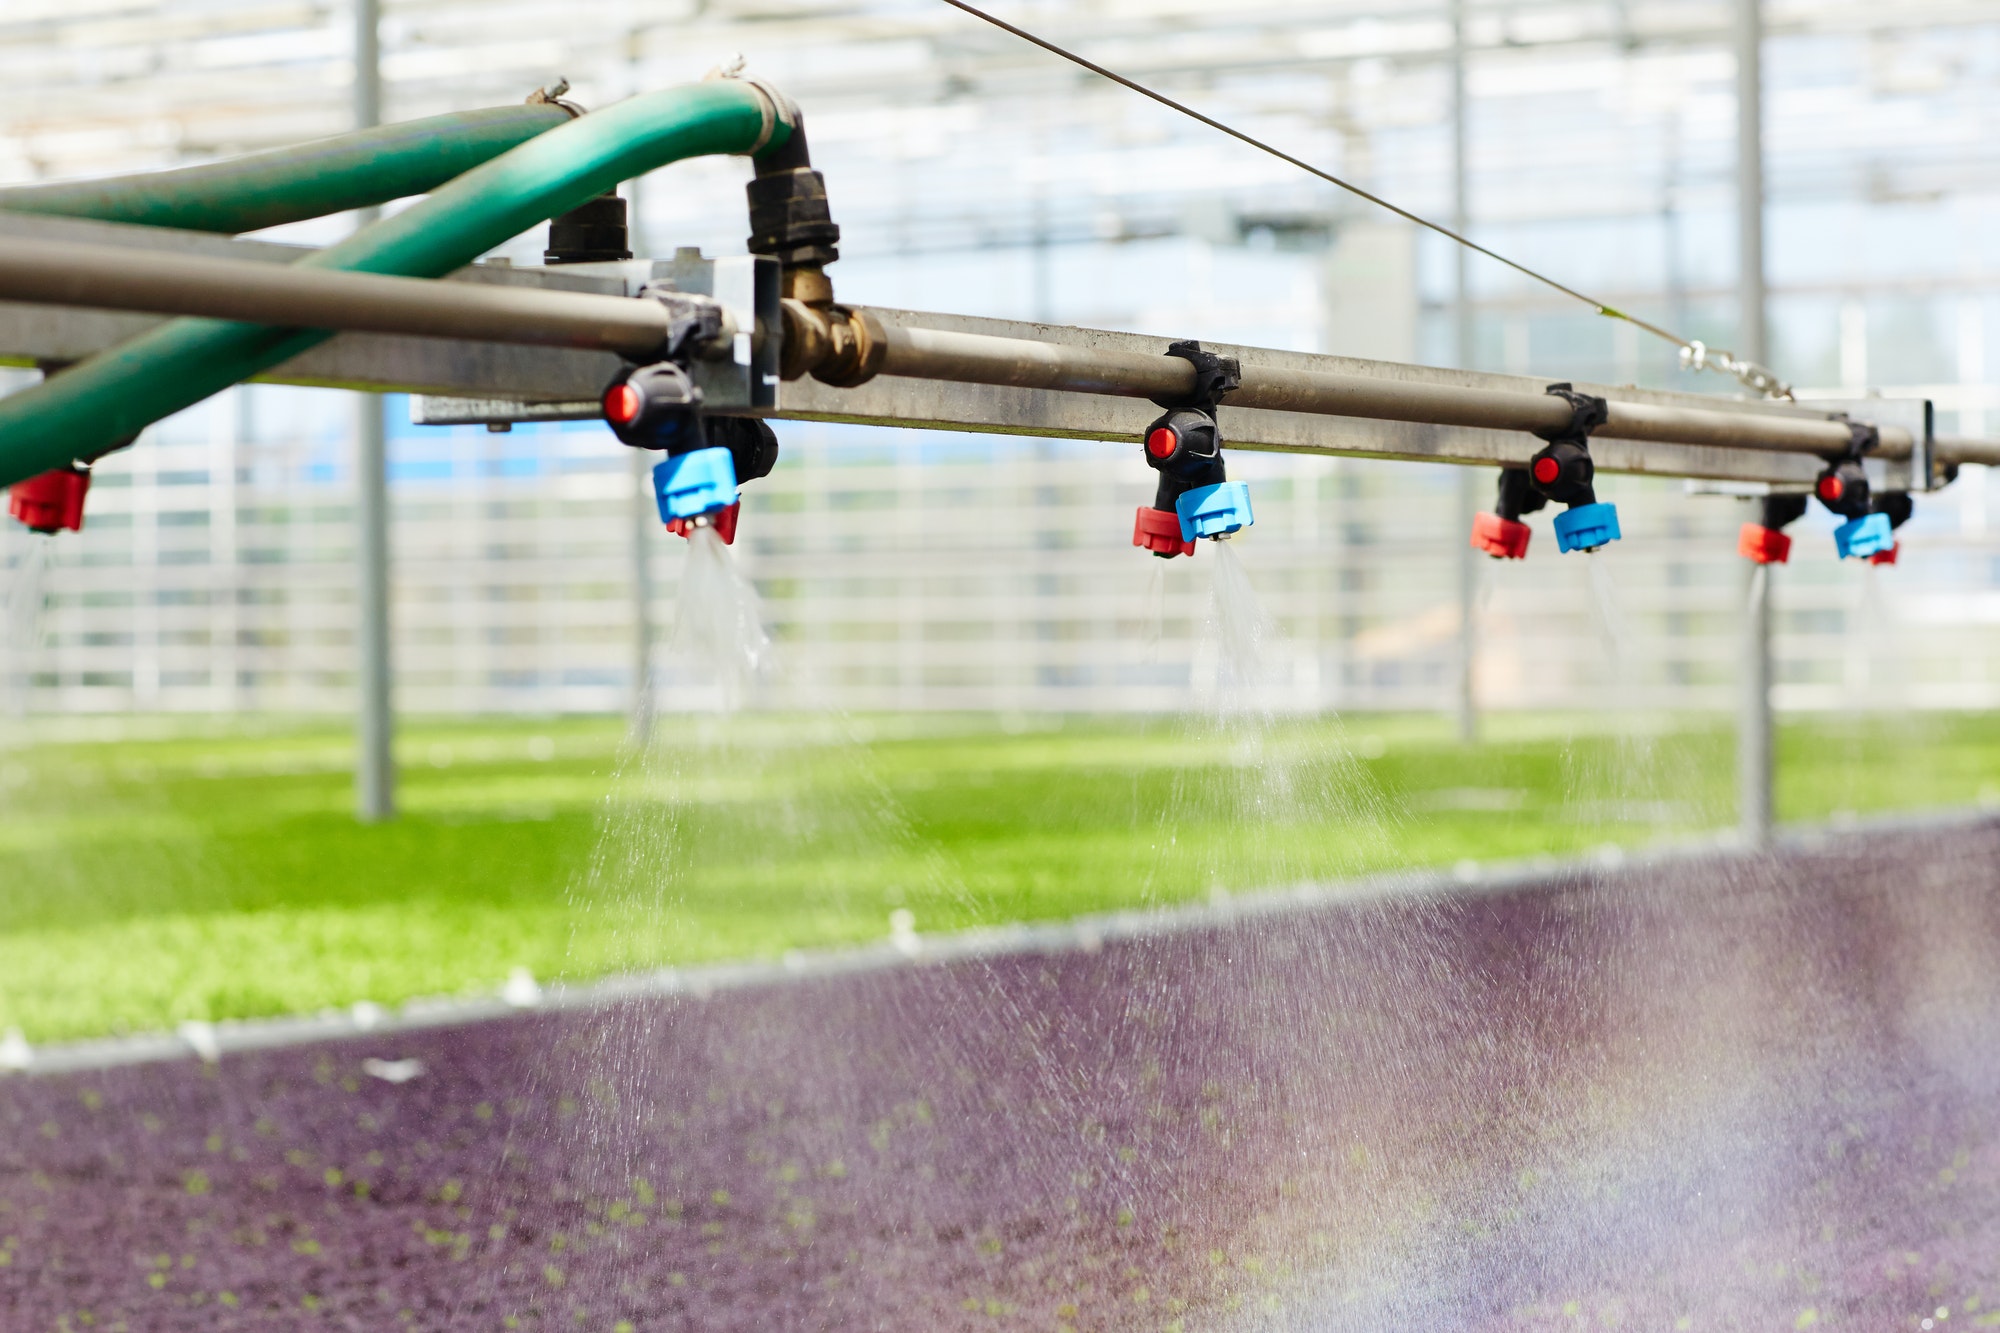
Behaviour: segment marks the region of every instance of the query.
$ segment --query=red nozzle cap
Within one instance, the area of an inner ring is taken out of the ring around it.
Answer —
[[[9,514],[32,530],[46,534],[61,530],[80,531],[83,524],[84,505],[90,482],[90,472],[67,468],[60,468],[16,483],[9,488]]]
[[[740,515],[741,501],[704,515],[725,545],[733,545]],[[671,519],[666,524],[668,531],[684,538],[688,538],[697,524],[692,519]]]
[[[1488,512],[1476,515],[1471,534],[1471,546],[1497,559],[1520,559],[1525,557],[1533,531],[1526,524],[1504,518],[1497,514]]]
[[[1534,462],[1532,471],[1535,481],[1543,485],[1553,484],[1560,475],[1562,465],[1553,457],[1543,457]]]
[[[1759,564],[1787,563],[1793,540],[1781,531],[1753,523],[1745,523],[1740,530],[1738,548],[1739,555]]]
[[[1134,545],[1163,556],[1194,555],[1196,548],[1194,543],[1183,540],[1179,517],[1175,512],[1142,506],[1137,512],[1133,540]]]
[[[1895,565],[1900,551],[1900,541],[1886,550],[1878,551],[1868,558],[1873,565]]]
[[[613,426],[626,426],[637,420],[643,409],[643,398],[639,391],[628,382],[620,382],[606,391],[602,404],[605,417]]]
[[[1164,425],[1150,432],[1146,441],[1147,452],[1154,458],[1163,459],[1171,457],[1180,442],[1174,431]]]
[[[1844,483],[1839,476],[1830,474],[1820,478],[1816,487],[1816,492],[1820,499],[1830,504],[1838,502],[1844,493]]]

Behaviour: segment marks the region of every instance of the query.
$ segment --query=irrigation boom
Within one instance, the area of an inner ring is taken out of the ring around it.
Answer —
[[[649,94],[589,116],[547,96],[510,117],[442,118],[437,135],[374,131],[232,166],[0,195],[0,362],[68,370],[0,407],[0,485],[121,447],[148,422],[248,377],[416,395],[413,418],[427,424],[604,418],[625,442],[680,455],[730,452],[734,463],[661,512],[682,525],[703,521],[776,451],[758,418],[788,418],[1147,442],[1147,460],[1162,476],[1155,510],[1141,512],[1134,542],[1167,556],[1249,525],[1248,495],[1223,472],[1222,446],[1501,466],[1501,501],[1473,541],[1496,556],[1526,551],[1521,516],[1556,500],[1562,549],[1592,549],[1619,536],[1612,507],[1597,503],[1589,481],[1595,470],[1761,483],[1782,497],[1809,492],[1875,537],[1843,555],[1888,551],[1911,494],[1947,485],[1961,462],[2000,463],[2000,442],[1935,439],[1927,401],[1781,402],[1566,383],[1258,348],[1182,343],[1108,331],[836,304],[827,272],[838,236],[796,107],[756,82],[727,80]],[[620,202],[606,189],[648,166],[707,151],[752,155],[750,257],[630,259]],[[267,212],[275,195],[289,215],[383,195],[391,181],[430,183],[430,198],[322,252],[198,233]],[[547,267],[466,262],[540,218],[554,218]],[[432,183],[443,161],[464,174]]]
[[[584,268],[463,270],[456,282],[306,269],[273,260],[293,260],[304,252],[250,242],[235,243],[146,228],[10,217],[0,222],[0,358],[22,364],[73,359],[98,349],[125,326],[84,319],[63,307],[182,315],[458,342],[432,350],[431,361],[481,360],[467,342],[601,352],[642,361],[660,350],[670,318],[659,302],[624,295],[632,275]],[[1162,340],[1007,322],[856,308],[882,343],[875,375],[900,380],[1035,391],[1043,395],[1145,398],[1186,394],[1194,369],[1185,361],[1161,356]],[[1242,348],[1243,385],[1229,397],[1227,406],[1283,416],[1328,417],[1517,433],[1560,428],[1570,415],[1536,381]],[[1799,481],[1797,470],[1772,459],[1736,459],[1731,467],[1711,450],[1835,457],[1847,446],[1850,430],[1834,410],[1605,388],[1610,416],[1594,437],[1606,441],[1678,446],[1678,451],[1610,451],[1600,465],[1614,471]],[[547,396],[563,386],[552,382],[512,386],[446,374],[415,385],[370,373],[366,345],[341,347],[344,371],[275,376],[321,383],[476,397],[455,412],[448,402],[425,405],[431,420],[543,419],[597,414],[596,393],[610,366],[593,366],[574,381],[586,393],[567,400]],[[921,393],[872,393],[859,413],[840,410],[841,394],[807,380],[771,414],[1045,433],[1098,434],[1085,420],[1057,432],[1035,419],[1043,412],[993,413],[985,422],[917,406]],[[1489,463],[1508,460],[1488,444],[1437,438],[1405,451],[1321,424],[1311,441],[1247,437],[1239,426],[1230,443],[1243,446]],[[1934,441],[1933,463],[2000,462],[2000,446],[1985,441]],[[1923,445],[1918,427],[1884,424],[1874,457],[1904,463]],[[78,342],[85,325],[108,336]],[[1138,421],[1102,433],[1129,437]]]

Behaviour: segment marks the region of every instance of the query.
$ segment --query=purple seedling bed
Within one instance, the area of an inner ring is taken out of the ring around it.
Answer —
[[[0,1081],[0,1329],[780,1330],[1569,1329],[1962,1329],[2000,1320],[2000,1087],[2000,829],[1858,836],[1816,852],[1569,877],[1534,887],[1352,904],[1113,942],[1097,950],[967,961],[476,1024],[194,1062]],[[367,1059],[420,1060],[423,1074],[398,1085],[363,1072]]]

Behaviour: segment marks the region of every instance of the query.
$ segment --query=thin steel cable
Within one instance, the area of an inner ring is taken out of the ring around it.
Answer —
[[[1790,397],[1790,389],[1762,367],[1680,335],[1599,300],[1474,241],[1449,228],[1411,212],[1359,186],[1121,74],[1002,19],[963,0],[943,0],[947,4],[1218,131],[1266,153],[1585,304],[1604,317],[1622,320],[1679,348],[1683,363],[1691,368],[1719,370],[1760,391]]]

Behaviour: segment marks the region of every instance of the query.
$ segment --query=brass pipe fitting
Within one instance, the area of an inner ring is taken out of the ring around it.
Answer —
[[[780,367],[782,378],[793,381],[807,374],[834,387],[855,387],[868,381],[880,371],[888,347],[882,325],[871,314],[833,305],[813,305],[789,296],[781,301],[784,329],[784,341]]]

